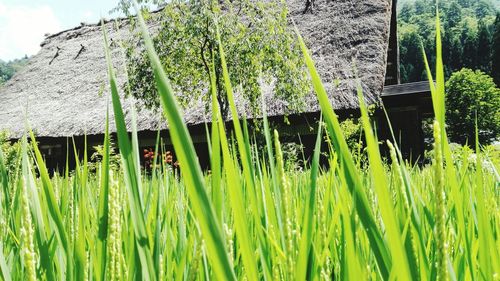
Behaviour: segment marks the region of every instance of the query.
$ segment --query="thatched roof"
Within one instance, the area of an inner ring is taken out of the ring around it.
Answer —
[[[41,43],[42,49],[29,60],[28,64],[0,89],[0,130],[8,130],[13,138],[19,138],[24,132],[26,119],[38,136],[48,136],[55,137],[103,133],[106,109],[109,102],[109,91],[104,54],[102,30],[100,25],[83,25],[48,37]],[[360,79],[367,102],[372,103],[378,100],[383,87],[386,65],[386,58],[391,10],[391,0],[315,0],[316,5],[314,13],[303,14],[305,0],[288,0],[290,14],[306,41],[329,93],[333,106],[337,109],[348,109],[357,108],[355,71]],[[138,130],[155,130],[166,127],[165,122],[160,120],[157,113],[146,110],[139,110],[137,120]],[[183,111],[186,124],[198,124],[210,119],[200,101],[195,101]],[[112,42],[116,42],[130,36],[128,19],[104,23]],[[124,83],[124,56],[121,49],[111,43],[112,56],[120,84]],[[281,115],[286,111],[283,102],[274,98],[272,93],[266,93],[269,115]],[[306,97],[306,106],[303,112],[315,112],[320,109],[313,94]],[[131,98],[123,98],[126,112],[137,102]],[[245,108],[244,102],[240,100],[240,108]]]

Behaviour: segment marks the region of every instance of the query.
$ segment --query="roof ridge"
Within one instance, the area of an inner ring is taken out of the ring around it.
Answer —
[[[117,22],[130,21],[131,18],[135,18],[137,16],[133,15],[129,15],[131,16],[126,16],[118,17],[110,19],[103,18],[99,21],[96,23],[87,23],[83,22],[78,26],[62,30],[56,33],[47,35],[41,43],[40,46],[42,47],[47,44],[49,43],[50,39],[52,39],[61,35],[68,32],[76,31],[83,28],[88,27],[96,27],[101,26],[102,23],[107,24],[111,22]],[[149,12],[153,14],[154,14],[158,13],[164,9],[164,7],[163,7]]]

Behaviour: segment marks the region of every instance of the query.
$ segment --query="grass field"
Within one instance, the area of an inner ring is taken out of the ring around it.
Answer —
[[[499,191],[497,167],[477,147],[475,155],[464,150],[463,155],[452,154],[446,136],[445,126],[444,81],[440,50],[440,35],[437,29],[438,57],[435,77],[430,76],[435,114],[434,131],[435,142],[432,164],[421,167],[408,165],[402,159],[398,149],[390,144],[392,162],[382,159],[361,92],[359,93],[368,164],[364,169],[354,161],[311,58],[299,36],[305,59],[323,114],[323,121],[318,129],[316,147],[312,160],[304,171],[285,170],[278,132],[270,131],[264,117],[265,148],[263,152],[252,144],[244,122],[239,122],[226,67],[224,73],[236,139],[228,139],[215,99],[212,130],[210,136],[211,174],[202,174],[191,140],[172,91],[148,35],[143,20],[139,18],[165,115],[168,120],[173,144],[181,168],[172,169],[157,158],[150,174],[141,171],[136,133],[128,136],[115,78],[107,50],[111,93],[121,159],[120,168],[109,164],[110,138],[107,132],[104,142],[104,155],[95,173],[90,172],[86,159],[78,163],[74,171],[50,177],[32,133],[23,138],[17,167],[7,170],[0,149],[0,276],[5,280],[319,280],[500,280]],[[319,167],[320,145],[326,138],[329,144],[330,168]],[[220,55],[225,66],[224,50],[220,45]]]

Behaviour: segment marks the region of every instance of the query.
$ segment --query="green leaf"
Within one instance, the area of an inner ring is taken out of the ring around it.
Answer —
[[[311,256],[312,235],[316,224],[315,217],[315,210],[317,205],[316,200],[316,193],[320,154],[321,150],[322,130],[322,116],[318,124],[318,129],[316,141],[310,174],[310,179],[309,188],[307,196],[305,210],[302,221],[302,233],[299,247],[298,260],[296,266],[295,280],[306,280],[307,269],[309,262],[308,260]]]
[[[1,243],[0,245],[0,272],[3,279],[3,280],[7,281],[11,281],[12,279],[10,273],[9,268],[7,265],[5,257],[3,251],[3,247]]]
[[[108,205],[109,185],[109,175],[110,171],[109,160],[110,147],[109,124],[109,108],[107,108],[106,114],[105,133],[103,146],[104,150],[103,158],[101,162],[100,187],[98,211],[98,226],[97,249],[97,260],[96,262],[97,266],[95,270],[96,280],[105,280],[106,274],[106,252],[108,232],[109,209]]]

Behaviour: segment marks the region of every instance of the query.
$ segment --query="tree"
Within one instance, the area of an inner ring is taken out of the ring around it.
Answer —
[[[488,2],[481,0],[479,0],[475,5],[475,12],[477,17],[479,18],[483,18],[495,11],[495,9],[493,5],[488,0]]]
[[[285,2],[247,0],[218,2],[205,0],[174,0],[165,4],[162,11],[150,16],[160,23],[159,29],[153,39],[157,51],[167,74],[179,95],[180,103],[187,104],[191,99],[202,98],[209,100],[210,77],[214,77],[216,83],[217,97],[223,116],[226,117],[229,109],[225,90],[216,32],[216,20],[220,31],[232,85],[251,104],[253,112],[258,112],[261,80],[274,85],[274,95],[286,101],[289,109],[297,109],[302,106],[301,97],[310,90],[300,50],[296,44],[296,38],[292,29],[288,23],[288,14]],[[144,101],[147,107],[158,107],[159,103],[153,77],[146,54],[142,51],[138,52],[135,44],[131,44],[127,51],[130,92],[134,96]]]
[[[475,144],[475,118],[477,117],[480,144],[487,144],[499,138],[500,134],[500,90],[495,84],[490,76],[478,70],[476,71],[464,68],[460,71],[453,74],[446,84],[446,102],[447,110],[446,114],[448,129],[448,134],[452,142]]]
[[[494,32],[492,46],[492,75],[496,83],[500,88],[500,13],[497,13],[497,14],[494,26]]]
[[[421,39],[416,29],[417,28],[413,26],[411,26],[400,34],[400,58],[402,63],[400,64],[401,70],[401,77],[403,81],[419,81],[425,76],[423,76],[425,69],[421,47],[422,43]]]
[[[450,27],[454,27],[458,25],[461,20],[462,16],[462,12],[461,8],[457,2],[452,2],[446,11],[446,15],[447,23]]]
[[[448,62],[446,64],[450,67],[451,71],[447,77],[451,76],[451,73],[460,70],[463,64],[463,50],[461,47],[460,40],[457,35],[455,38],[451,38],[451,46],[450,59],[446,61]],[[450,33],[450,37],[452,36]]]
[[[462,61],[462,47],[459,36],[451,32],[450,33],[450,29],[445,28],[442,39],[442,44],[443,60],[445,64],[446,77],[450,77],[453,72],[460,70],[463,64]]]
[[[477,40],[476,35],[473,31],[469,26],[464,24],[464,25],[461,37],[461,41],[463,48],[463,66],[468,68],[475,69],[477,66],[477,50],[476,52],[477,44]]]
[[[491,73],[491,35],[489,29],[483,21],[479,21],[479,27],[477,43],[478,44],[477,49],[477,63],[479,69],[486,73]]]
[[[398,14],[399,20],[405,22],[409,22],[410,19],[413,14],[414,14],[413,7],[410,3],[404,3],[401,8]]]

